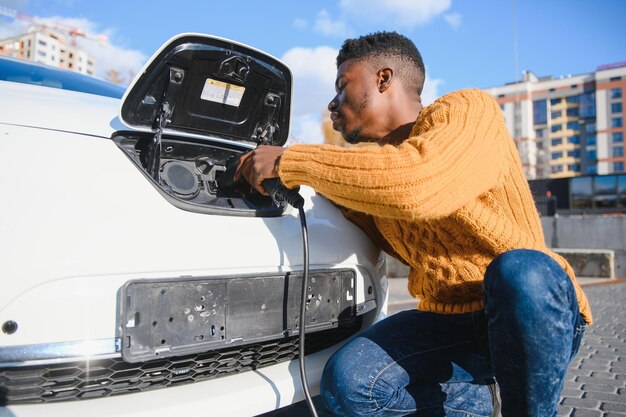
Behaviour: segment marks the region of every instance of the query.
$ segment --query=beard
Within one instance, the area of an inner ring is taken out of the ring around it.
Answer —
[[[361,131],[361,129],[360,128],[356,128],[349,133],[343,136],[346,142],[350,143],[351,144],[356,144],[363,141],[360,135]]]
[[[361,127],[357,127],[350,132],[344,135],[343,136],[346,141],[351,144],[357,144],[357,143],[370,141],[370,139],[361,137],[362,130]],[[369,101],[369,94],[368,90],[365,90],[357,105],[358,113],[359,115],[363,114],[368,105]]]

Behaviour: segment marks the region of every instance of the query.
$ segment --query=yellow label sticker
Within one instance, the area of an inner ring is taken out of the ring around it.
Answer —
[[[206,81],[201,94],[201,99],[231,106],[238,107],[240,104],[245,91],[245,87],[231,84],[208,78]]]

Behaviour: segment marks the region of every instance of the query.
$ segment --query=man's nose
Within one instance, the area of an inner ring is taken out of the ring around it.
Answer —
[[[337,102],[337,96],[335,96],[329,103],[327,107],[330,112],[331,110],[331,112],[336,108],[338,103]]]

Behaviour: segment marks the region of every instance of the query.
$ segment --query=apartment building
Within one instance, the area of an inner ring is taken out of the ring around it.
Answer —
[[[625,172],[624,141],[624,102],[626,86],[626,62],[600,66],[592,73],[557,77],[538,77],[531,72],[525,72],[521,81],[487,89],[496,99],[502,109],[508,129],[517,146],[527,179],[550,178],[562,178],[590,174],[602,175]]]
[[[58,32],[50,29],[44,26],[34,26],[27,33],[0,40],[0,55],[6,55],[63,68],[90,75],[95,75],[95,60],[83,50],[74,45],[66,43],[66,37]]]

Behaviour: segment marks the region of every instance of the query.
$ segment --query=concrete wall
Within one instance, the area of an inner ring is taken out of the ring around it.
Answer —
[[[566,217],[543,217],[542,222],[546,243],[551,248],[588,249],[606,249],[613,250],[615,255],[615,277],[620,278],[626,278],[626,216],[568,216]]]

